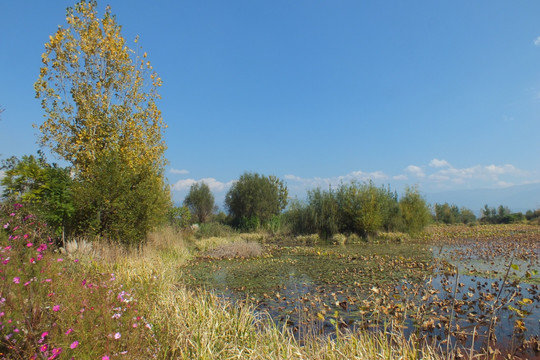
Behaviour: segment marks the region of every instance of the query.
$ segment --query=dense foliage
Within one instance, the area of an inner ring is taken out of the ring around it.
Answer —
[[[76,218],[79,230],[94,235],[104,236],[127,243],[139,243],[166,212],[169,205],[169,195],[163,175],[165,144],[161,135],[165,127],[156,102],[160,97],[156,90],[161,86],[161,80],[153,70],[145,52],[135,52],[128,48],[115,18],[108,6],[102,19],[98,17],[96,1],[81,1],[72,8],[68,8],[66,19],[68,26],[59,28],[46,44],[39,76],[34,87],[45,113],[45,122],[39,126],[41,133],[40,142],[71,164],[74,178],[73,196],[77,209]]]
[[[287,188],[281,180],[273,176],[266,176],[255,173],[244,173],[232,186],[226,195],[225,203],[234,226],[250,229],[256,229],[262,224],[268,223],[273,217],[281,212],[286,207],[288,193]]]
[[[346,184],[342,184],[336,189],[323,190],[319,188],[309,191],[306,202],[293,201],[286,214],[286,218],[294,234],[309,234],[316,233],[327,239],[338,233],[355,234],[365,237],[375,234],[379,231],[405,231],[413,233],[421,230],[430,220],[429,208],[415,187],[407,189],[404,196],[399,200],[397,194],[386,187],[377,187],[371,182],[361,183],[353,182]]]
[[[455,205],[451,205],[447,203],[441,204],[436,203],[434,206],[434,213],[433,217],[436,222],[447,224],[454,224],[458,223],[469,224],[476,222],[476,217],[472,211],[464,207],[460,208]]]
[[[26,203],[28,208],[45,220],[56,233],[64,232],[70,225],[71,218],[75,211],[71,189],[73,181],[70,176],[69,169],[60,167],[56,164],[48,164],[42,152],[37,159],[34,155],[24,156],[20,159],[13,157],[4,161],[1,168],[6,171],[0,182],[3,188],[2,197],[10,203],[21,202]]]
[[[208,185],[203,182],[192,184],[189,192],[185,198],[184,204],[190,211],[195,221],[199,223],[203,223],[208,221],[212,215],[215,209],[214,197]]]
[[[507,224],[521,222],[527,218],[521,213],[512,213],[508,207],[501,205],[497,208],[491,208],[486,204],[482,210],[482,216],[480,220],[482,223],[491,224]]]

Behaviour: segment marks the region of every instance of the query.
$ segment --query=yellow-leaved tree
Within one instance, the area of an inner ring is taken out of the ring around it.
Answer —
[[[154,71],[145,53],[138,46],[136,51],[129,48],[121,34],[121,28],[108,6],[102,18],[98,17],[98,6],[96,0],[78,2],[73,8],[67,8],[66,27],[60,26],[45,45],[40,72],[34,87],[45,113],[45,120],[40,126],[40,145],[47,146],[62,158],[71,163],[77,180],[74,190],[78,216],[79,229],[129,242],[142,239],[147,231],[156,223],[160,213],[165,213],[169,198],[163,175],[165,144],[162,133],[166,127],[156,103],[160,96],[157,91],[163,82]],[[134,233],[129,228],[134,226],[141,228]]]

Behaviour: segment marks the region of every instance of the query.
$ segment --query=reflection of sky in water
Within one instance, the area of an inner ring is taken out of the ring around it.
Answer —
[[[259,303],[256,311],[268,311],[275,321],[286,321],[302,327],[302,309],[311,305],[310,311],[315,314],[321,310],[321,301],[331,306],[332,310],[328,309],[327,315],[333,314],[336,309],[343,319],[354,328],[355,321],[359,319],[357,310],[359,303],[366,295],[359,295],[358,290],[349,285],[323,282],[317,277],[314,268],[326,269],[328,265],[326,257],[307,254],[296,256],[285,254],[274,258],[282,261],[269,264],[263,271],[242,273],[225,265],[234,262],[226,262],[211,275],[215,284],[219,284],[219,292],[226,298],[240,300],[246,299],[246,293],[238,288],[230,290],[229,286],[249,274],[245,281],[263,280],[259,287],[254,288],[269,293],[264,297],[254,295]],[[470,333],[476,326],[476,335],[475,344],[478,349],[485,339],[481,335],[486,333],[490,318],[489,312],[498,294],[504,277],[509,266],[509,257],[499,256],[489,258],[476,255],[474,250],[466,246],[432,246],[433,257],[445,260],[459,269],[459,286],[456,295],[456,301],[463,301],[462,313],[454,313],[453,330],[456,322],[461,329]],[[512,336],[516,319],[522,319],[526,328],[525,337],[540,335],[540,297],[537,285],[522,283],[517,287],[507,284],[501,294],[501,299],[511,299],[516,289],[519,293],[495,314],[500,318],[496,325],[495,334],[500,345],[504,345]],[[435,275],[431,282],[425,285],[439,291],[437,295],[440,300],[446,300],[446,305],[451,304],[456,276]],[[538,269],[538,258],[527,261],[513,258],[512,263],[518,266],[519,270],[511,269],[508,283],[512,283],[516,279],[524,276],[527,271]],[[346,309],[339,308],[336,303],[347,299],[349,294],[358,302]],[[450,305],[446,310],[433,305],[434,315],[450,317]],[[363,252],[367,255],[366,248],[346,247],[342,251],[351,254]],[[277,274],[277,282],[272,281],[273,285],[262,283],[268,273]],[[513,311],[509,310],[507,304],[531,314],[521,318]],[[435,329],[428,335],[446,338],[443,329]],[[331,325],[327,327],[328,317],[324,322],[318,324],[325,332],[333,330]],[[518,301],[525,298],[531,299],[533,304],[519,305]],[[471,274],[473,271],[487,273],[486,277]],[[407,332],[415,331],[410,320],[405,322],[410,326]],[[432,298],[420,304],[430,306]],[[471,337],[462,345],[471,346]],[[533,280],[538,282],[539,276],[533,276]],[[533,253],[538,254],[540,249],[535,248]]]
[[[487,324],[490,320],[489,311],[497,296],[502,285],[502,281],[496,279],[480,277],[481,276],[460,275],[458,281],[459,286],[455,296],[458,301],[466,299],[462,314],[454,314],[461,329],[472,332],[475,325],[481,324],[475,330],[481,335],[487,333]],[[514,299],[504,305],[496,314],[499,319],[495,333],[499,342],[504,342],[505,339],[510,339],[514,328],[515,319],[521,319],[527,329],[525,333],[526,337],[540,334],[540,303],[532,299],[539,294],[536,285],[522,284],[517,288],[508,284],[503,288],[500,299]],[[439,297],[444,299],[445,293],[451,300],[456,284],[456,277],[440,275],[434,278],[431,285],[434,289],[439,291]],[[531,315],[521,318],[514,312],[508,309],[508,304],[518,309],[528,311]],[[532,303],[523,307],[517,303],[524,298],[531,299]],[[494,298],[490,300],[483,299],[482,293]],[[444,291],[444,288],[451,289],[449,293]],[[467,320],[471,314],[476,316],[471,316],[472,321]],[[443,315],[449,316],[449,312]],[[514,294],[515,290],[519,293]]]
[[[511,263],[518,266],[518,270],[511,268],[509,274],[513,278],[520,278],[525,276],[527,271],[535,270],[539,271],[538,257],[540,256],[540,248],[529,249],[537,256],[537,259],[532,258],[525,260],[518,258],[505,257],[501,256],[487,258],[476,254],[473,248],[469,246],[464,245],[460,246],[432,246],[432,252],[434,257],[444,260],[457,267],[460,273],[483,272],[490,275],[490,277],[504,277]],[[540,276],[533,276],[533,278],[540,280]],[[465,256],[460,256],[463,254],[468,254]]]

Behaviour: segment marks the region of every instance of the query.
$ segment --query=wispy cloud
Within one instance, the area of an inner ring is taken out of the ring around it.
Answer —
[[[391,185],[398,188],[409,183],[417,184],[425,191],[431,191],[470,188],[490,188],[505,187],[529,183],[540,182],[540,175],[522,170],[511,164],[503,164],[477,165],[469,167],[457,168],[450,164],[447,160],[434,158],[426,165],[410,165],[405,168],[403,173],[399,174],[389,175],[381,171],[367,172],[355,171],[345,175],[325,178],[303,178],[297,175],[288,174],[284,177],[290,188],[298,191],[318,187],[338,186],[342,182],[346,183],[352,180],[365,181],[372,180],[382,185],[387,181],[392,181]]]
[[[534,40],[534,45],[539,46],[540,46],[540,36],[538,37]]]
[[[306,191],[319,187],[325,189],[329,187],[335,188],[342,183],[348,183],[352,181],[373,181],[377,184],[382,185],[389,184],[398,191],[406,185],[418,184],[422,191],[432,192],[463,189],[496,188],[502,188],[515,185],[540,182],[540,174],[529,172],[518,168],[511,164],[500,164],[478,165],[460,168],[454,166],[444,159],[434,158],[426,164],[410,165],[405,168],[402,173],[388,174],[380,170],[368,172],[359,170],[342,175],[327,177],[304,177],[294,174],[288,174],[283,176],[292,195],[303,197]],[[212,178],[206,178],[198,179],[190,178],[176,181],[171,187],[175,197],[179,199],[184,196],[194,183],[205,182],[216,195],[216,200],[223,200],[226,193],[236,180],[222,181]]]
[[[416,177],[421,178],[425,177],[425,173],[423,169],[421,167],[414,165],[410,165],[404,170],[408,173]]]
[[[203,178],[198,180],[192,179],[183,179],[176,182],[170,187],[174,191],[182,191],[189,190],[193,184],[203,182],[209,186],[210,190],[217,192],[222,192],[228,189],[234,182],[234,180],[226,182],[222,182],[217,180],[213,178]]]
[[[172,168],[168,171],[173,174],[177,174],[182,175],[189,174],[189,171],[184,169],[178,169]]]
[[[435,158],[430,161],[429,166],[432,167],[438,168],[445,167],[451,167],[451,165],[445,160],[440,160],[436,158]]]
[[[290,185],[297,187],[313,188],[320,187],[337,186],[341,183],[345,183],[356,180],[357,181],[367,181],[371,180],[376,181],[381,181],[389,179],[388,175],[381,171],[370,172],[354,171],[346,175],[324,178],[320,177],[308,178],[304,178],[294,175],[289,174],[284,176],[284,179],[288,181]]]

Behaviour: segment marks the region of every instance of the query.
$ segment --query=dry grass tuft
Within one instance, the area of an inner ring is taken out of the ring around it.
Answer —
[[[208,250],[204,255],[208,257],[221,259],[224,258],[248,258],[260,256],[263,252],[263,247],[257,242],[241,240],[238,240],[233,242],[219,245],[215,247]]]

